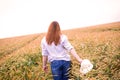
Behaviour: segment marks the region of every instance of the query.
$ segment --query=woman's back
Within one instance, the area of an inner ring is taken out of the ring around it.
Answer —
[[[68,41],[66,36],[62,34],[60,37],[60,43],[57,45],[56,46],[54,42],[51,43],[51,45],[47,44],[45,36],[42,41],[42,45],[45,47],[47,52],[46,51],[45,53],[47,53],[47,54],[49,58],[48,58],[50,62],[54,60],[64,60],[69,61],[70,59],[70,55],[69,57],[68,51],[72,48],[74,48],[72,46]],[[43,51],[43,56],[44,54],[44,52]]]

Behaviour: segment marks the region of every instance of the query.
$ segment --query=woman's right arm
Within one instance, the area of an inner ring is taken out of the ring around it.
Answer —
[[[82,60],[76,52],[74,48],[73,47],[70,51],[70,52],[72,55],[73,56],[74,56],[80,64],[82,62]]]
[[[82,60],[76,52],[74,48],[70,43],[68,40],[67,36],[64,36],[63,39],[63,47],[64,45],[65,49],[69,50],[67,51],[70,52],[72,55],[73,56],[77,59],[77,61],[81,63],[82,61]]]

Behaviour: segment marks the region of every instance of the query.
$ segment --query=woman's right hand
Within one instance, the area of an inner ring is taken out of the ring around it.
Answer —
[[[83,60],[81,59],[79,60],[80,64],[81,64]]]

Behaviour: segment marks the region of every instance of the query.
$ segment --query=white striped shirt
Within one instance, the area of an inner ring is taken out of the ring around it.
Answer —
[[[42,40],[41,43],[42,52],[42,56],[48,56],[48,61],[51,62],[54,60],[61,60],[70,61],[70,57],[69,53],[70,51],[73,47],[69,42],[67,36],[65,35],[61,35],[60,42],[61,43],[56,46],[54,43],[54,42],[50,45],[47,44],[45,36]]]

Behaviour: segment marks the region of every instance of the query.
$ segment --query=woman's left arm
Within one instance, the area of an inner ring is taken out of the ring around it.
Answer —
[[[43,65],[43,69],[46,73],[48,69],[47,65],[48,57],[48,56],[44,56],[42,57]]]

